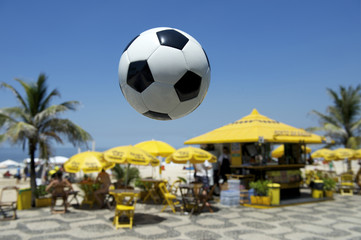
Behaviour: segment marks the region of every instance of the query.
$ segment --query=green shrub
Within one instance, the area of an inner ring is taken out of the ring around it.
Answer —
[[[266,196],[268,192],[268,184],[273,182],[266,180],[259,180],[255,182],[250,182],[250,188],[256,189],[255,190],[256,194],[260,196]]]
[[[323,179],[324,187],[323,185],[323,190],[328,191],[332,191],[336,189],[336,181],[332,178],[325,178]]]
[[[37,186],[35,194],[36,194],[36,198],[40,198],[46,196],[48,194],[50,194],[44,189],[46,189],[46,185],[41,185]]]
[[[140,173],[138,168],[125,166],[123,167],[118,164],[116,164],[114,168],[112,170],[113,175],[115,176],[117,180],[123,184],[126,177],[126,183],[124,183],[128,186],[133,182],[137,183],[141,177],[140,178]]]

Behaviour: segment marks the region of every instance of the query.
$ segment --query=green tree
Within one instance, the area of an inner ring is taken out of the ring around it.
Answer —
[[[21,144],[23,149],[27,149],[31,160],[30,165],[30,178],[32,193],[32,206],[35,205],[36,186],[35,165],[34,160],[36,151],[39,150],[39,158],[48,159],[52,154],[52,149],[51,145],[55,143],[62,144],[65,136],[69,142],[76,146],[84,144],[87,145],[87,141],[91,140],[91,135],[68,119],[59,118],[59,115],[70,110],[74,111],[79,104],[77,101],[69,101],[56,105],[51,105],[51,100],[55,97],[60,97],[59,91],[55,89],[48,93],[49,90],[46,84],[47,77],[43,74],[40,74],[36,83],[27,83],[19,79],[15,79],[22,87],[25,93],[23,96],[12,86],[4,82],[1,83],[0,87],[10,89],[15,96],[19,103],[19,106],[4,108],[0,109],[0,143],[8,141],[12,144]]]
[[[347,88],[343,86],[339,86],[339,93],[331,89],[327,89],[327,91],[330,95],[333,101],[333,105],[327,107],[327,113],[323,114],[315,110],[314,109],[311,113],[316,115],[319,119],[321,127],[315,127],[308,129],[312,131],[322,131],[327,136],[334,140],[336,145],[341,145],[346,148],[351,148],[355,149],[361,146],[361,139],[360,135],[361,131],[361,85],[357,85],[355,88],[351,86]]]

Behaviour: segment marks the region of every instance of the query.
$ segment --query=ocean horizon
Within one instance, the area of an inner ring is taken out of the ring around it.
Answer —
[[[21,147],[0,147],[0,162],[4,161],[8,159],[14,160],[14,161],[22,163],[25,159],[30,157],[26,148],[24,151]],[[78,153],[78,148],[70,147],[60,147],[54,149],[54,156],[62,156],[70,158],[72,156]],[[95,151],[99,151],[101,152],[106,150],[109,148],[96,148]],[[81,152],[85,151],[89,150],[84,148],[79,148]],[[36,152],[36,157],[38,157],[38,152]]]

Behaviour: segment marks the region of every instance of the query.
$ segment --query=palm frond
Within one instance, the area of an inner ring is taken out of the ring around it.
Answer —
[[[14,122],[17,120],[21,120],[26,122],[29,123],[31,122],[30,116],[26,113],[25,113],[23,108],[19,107],[11,107],[7,108],[4,108],[0,109],[0,118],[9,122]],[[3,123],[1,123],[2,120],[0,120],[0,128],[1,127]]]
[[[0,87],[5,87],[11,90],[15,96],[16,98],[20,103],[23,108],[28,109],[28,107],[25,101],[19,92],[12,86],[3,82],[4,83],[1,83]],[[25,84],[24,82],[25,86],[27,86],[26,83]],[[20,81],[22,82],[21,79]]]
[[[59,105],[65,106],[68,110],[73,110],[73,111],[77,109],[77,107],[81,104],[77,101],[66,101],[68,102],[64,102]]]
[[[6,141],[8,138],[6,134],[0,134],[0,144]]]
[[[42,103],[41,109],[43,110],[47,108],[49,106],[52,99],[57,96],[58,97],[60,97],[60,93],[57,89],[53,89],[55,90],[52,90],[50,94],[46,97]]]
[[[333,104],[327,108],[327,113],[323,114],[315,110],[314,109],[311,113],[317,116],[319,120],[321,127],[316,127],[310,129],[312,129],[325,132],[325,136],[330,136],[335,142],[336,144],[341,145],[345,147],[350,146],[361,146],[357,136],[360,136],[361,130],[361,120],[360,116],[361,112],[361,85],[357,85],[355,88],[351,86],[348,87],[340,86],[337,92],[333,90],[328,88],[327,91],[332,98]]]
[[[57,114],[64,112],[68,110],[65,106],[61,105],[53,105],[37,113],[34,117],[34,122],[37,124],[39,124],[43,122],[49,120],[47,119],[52,118],[56,117]]]
[[[17,122],[10,125],[6,132],[7,135],[8,133],[8,138],[14,143],[20,142],[25,140],[26,139],[32,139],[36,138],[37,130],[35,127],[30,124],[23,122]]]
[[[41,159],[45,159],[48,160],[50,156],[54,155],[53,154],[53,150],[50,143],[51,142],[46,139],[43,141],[39,141],[39,156]]]
[[[55,119],[50,119],[45,123],[43,124],[42,129],[44,131],[55,132],[60,134],[68,138],[68,141],[74,145],[74,146],[78,146],[83,144],[87,145],[87,142],[92,140],[92,139],[91,135],[84,130],[79,126],[75,124],[71,121],[69,119],[65,119],[53,118]]]

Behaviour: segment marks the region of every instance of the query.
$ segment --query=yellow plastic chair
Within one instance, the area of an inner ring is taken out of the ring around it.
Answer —
[[[169,189],[169,193],[175,195],[176,197],[179,190],[179,186],[182,182],[181,180],[177,180],[173,182]]]
[[[340,185],[340,193],[341,195],[345,195],[352,196],[353,194],[354,185],[353,180],[353,175],[351,174],[345,173],[347,174],[342,174],[340,177],[341,182]]]
[[[175,205],[180,203],[178,202],[180,201],[175,201],[176,199],[176,195],[169,193],[165,185],[165,183],[160,183],[159,186],[159,188],[164,198],[163,204],[165,205],[161,211],[162,212],[168,207],[166,206],[170,206],[171,210],[172,208],[173,213],[176,213]]]
[[[115,214],[113,222],[114,225],[117,230],[119,227],[124,228],[128,228],[132,229],[133,223],[134,213],[135,211],[136,201],[138,197],[138,194],[130,192],[125,192],[121,193],[111,193],[114,197],[116,201]],[[123,215],[129,218],[129,223],[119,223],[119,218],[123,216]]]

